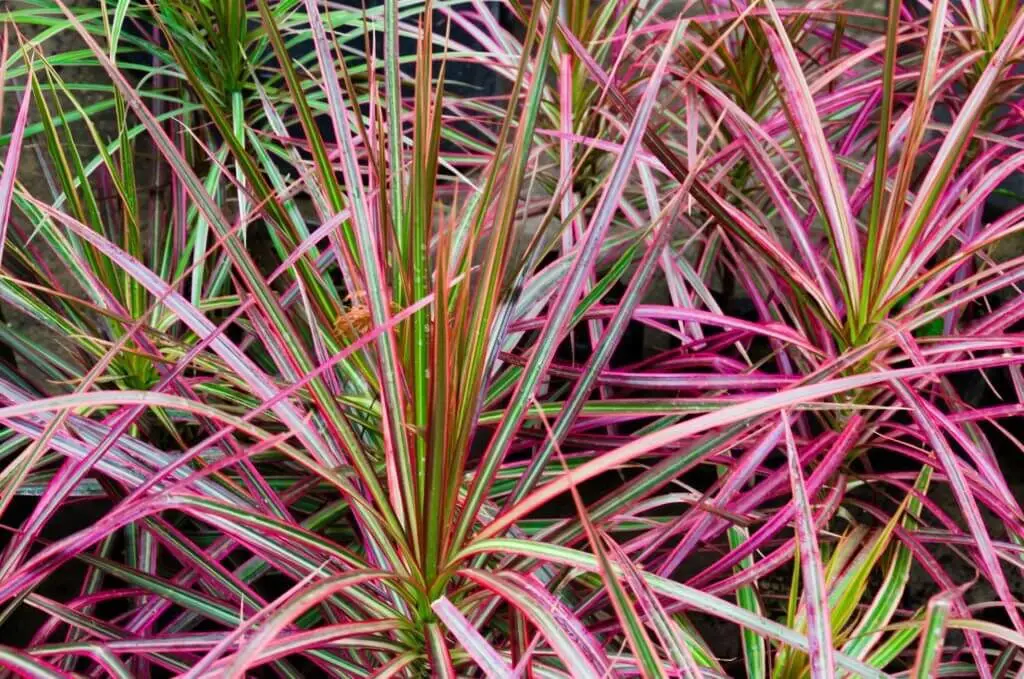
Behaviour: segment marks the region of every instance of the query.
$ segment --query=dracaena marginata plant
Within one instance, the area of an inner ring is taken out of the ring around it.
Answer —
[[[1024,161],[1016,115],[1024,9],[994,0],[890,7],[884,16],[837,2],[794,8],[766,2],[507,4],[520,26],[508,31],[483,3],[387,2],[364,12],[318,0],[119,2],[83,7],[25,2],[8,13],[0,52],[5,150],[0,178],[0,299],[18,322],[1,332],[17,363],[0,367],[1,665],[26,676],[190,676],[487,677],[1015,675],[1024,639],[1018,597],[1024,524],[1012,471],[1021,396],[1021,208],[994,215],[992,205]],[[491,69],[508,84],[500,96],[452,93],[447,73],[459,62]],[[85,528],[63,528],[81,502],[99,511]],[[639,326],[658,348],[641,350],[622,339]],[[55,55],[48,41],[72,36],[77,48]],[[473,46],[450,39],[449,23],[473,37]],[[415,38],[415,53],[400,53],[400,38]]]

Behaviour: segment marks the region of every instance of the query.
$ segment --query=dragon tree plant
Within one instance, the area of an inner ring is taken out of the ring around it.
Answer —
[[[1017,497],[1015,418],[1021,415],[1022,207],[992,211],[1024,161],[1018,116],[1024,9],[1000,0],[889,6],[885,16],[835,1],[792,8],[770,2],[506,4],[518,27],[500,23],[483,2],[389,0],[365,10],[317,0],[114,1],[76,8],[28,1],[7,11],[0,54],[5,149],[0,179],[0,298],[15,323],[0,330],[18,364],[0,366],[0,667],[18,675],[445,677],[753,677],[1014,676],[1024,664],[1020,592],[1024,518]],[[493,70],[508,86],[499,96],[453,90],[448,71],[461,62]],[[84,502],[100,515],[84,528],[63,529]],[[652,342],[636,347],[624,339],[638,326]],[[50,41],[75,39],[74,50],[54,55]],[[451,40],[456,24],[474,43]]]

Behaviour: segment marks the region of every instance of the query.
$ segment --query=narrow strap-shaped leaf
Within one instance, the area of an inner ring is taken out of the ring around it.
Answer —
[[[889,143],[895,96],[895,77],[901,4],[892,2],[888,8],[886,28],[885,51],[881,86],[880,117],[875,152],[873,182],[871,192],[864,256],[864,270],[862,278],[862,299],[871,294],[880,265],[878,243],[883,226],[881,222],[885,203],[890,152]],[[868,304],[862,304],[856,311],[857,333],[865,325],[870,310]]]
[[[341,593],[359,585],[392,577],[391,574],[379,571],[368,570],[353,572],[327,578],[310,584],[293,594],[288,600],[260,625],[257,631],[250,637],[242,650],[235,654],[227,671],[227,676],[242,676],[256,659],[284,628],[306,611],[333,595]],[[363,633],[363,629],[353,633]]]
[[[911,676],[915,679],[928,679],[937,676],[938,667],[943,655],[948,618],[952,604],[948,595],[940,595],[929,601],[925,618],[922,622],[922,633]]]
[[[432,609],[458,640],[484,673],[488,679],[512,679],[513,674],[512,669],[461,612],[444,596],[432,603]]]
[[[829,679],[834,676],[834,668],[831,620],[828,604],[829,597],[823,572],[815,525],[799,459],[786,411],[782,415],[785,432],[788,468],[796,513],[796,529],[803,582],[802,602],[806,609],[811,679]]]
[[[63,671],[51,664],[22,651],[6,646],[0,646],[0,665],[15,671],[21,676],[37,679],[72,679],[75,675]]]
[[[764,31],[775,60],[782,89],[782,101],[795,126],[795,139],[802,149],[813,178],[812,189],[819,202],[844,280],[843,290],[850,312],[859,309],[861,290],[861,251],[858,233],[846,191],[846,187],[824,132],[810,91],[785,27],[772,1],[766,4],[775,31]]]
[[[0,259],[2,259],[4,246],[7,240],[7,229],[11,214],[10,213],[17,171],[22,150],[22,144],[32,97],[26,87],[20,104],[4,162],[3,170],[0,174]],[[27,77],[32,78],[31,74]]]
[[[541,632],[559,658],[581,676],[599,677],[610,671],[610,665],[602,648],[565,607],[538,584],[529,583],[525,577],[512,573],[495,573],[473,569],[464,569],[460,574],[491,591],[522,612]]]
[[[430,666],[431,676],[440,679],[458,679],[456,673],[447,641],[439,624],[431,622],[426,628],[427,654],[430,660]]]

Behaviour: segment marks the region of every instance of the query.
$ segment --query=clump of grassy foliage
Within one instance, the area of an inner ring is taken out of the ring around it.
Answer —
[[[1009,0],[935,0],[924,9],[892,1],[885,17],[833,1],[795,8],[762,1],[505,3],[513,28],[480,2],[387,0],[366,10],[318,0],[110,0],[87,6],[27,0],[6,11],[0,53],[4,154],[0,178],[0,298],[13,324],[0,328],[9,356],[0,368],[0,667],[23,676],[653,677],[1016,676],[1024,665],[1021,603],[1024,514],[1018,501],[1024,305],[1023,208],[991,209],[1024,164],[1019,101],[1024,53],[1024,8]],[[453,64],[470,65],[503,83],[499,96],[451,88]],[[72,519],[85,506],[99,518],[79,527]]]

